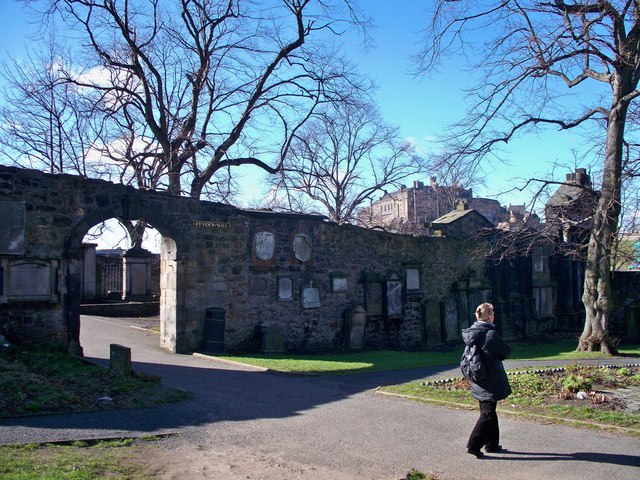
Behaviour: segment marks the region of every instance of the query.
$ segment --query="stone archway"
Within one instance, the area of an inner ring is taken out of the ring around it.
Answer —
[[[162,235],[160,298],[160,347],[175,353],[186,351],[187,348],[181,334],[184,329],[184,297],[182,290],[184,283],[184,253],[187,248],[178,226],[174,225],[170,216],[161,214],[157,209],[140,207],[130,212],[125,207],[124,212],[118,207],[108,206],[90,211],[84,211],[72,229],[66,241],[63,262],[65,277],[66,293],[62,299],[62,310],[67,322],[69,335],[69,350],[82,355],[82,348],[80,344],[80,317],[81,287],[80,283],[83,256],[82,241],[85,235],[93,226],[116,217],[132,220],[143,218]]]

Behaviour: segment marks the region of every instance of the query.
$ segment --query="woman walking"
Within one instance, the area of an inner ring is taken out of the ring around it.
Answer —
[[[481,350],[481,356],[487,371],[486,377],[482,380],[471,382],[472,390],[472,396],[479,401],[480,411],[480,416],[467,442],[467,452],[479,458],[483,457],[482,447],[488,453],[498,452],[502,450],[499,440],[499,427],[496,409],[498,401],[504,399],[512,393],[502,361],[511,355],[511,347],[503,341],[494,324],[494,309],[490,303],[484,303],[478,306],[475,313],[477,321],[470,327],[462,330],[462,337],[465,344],[470,346],[476,343]]]

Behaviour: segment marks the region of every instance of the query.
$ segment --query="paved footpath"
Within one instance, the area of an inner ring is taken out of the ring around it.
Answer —
[[[193,399],[179,404],[148,409],[41,416],[0,420],[0,444],[39,442],[177,433],[176,448],[191,449],[195,459],[198,451],[209,452],[211,461],[242,462],[241,458],[216,458],[211,452],[242,452],[288,464],[301,466],[299,475],[286,478],[320,478],[316,472],[335,471],[334,479],[400,479],[412,468],[435,475],[440,480],[467,479],[615,479],[640,479],[640,438],[527,421],[502,415],[501,420],[501,439],[508,452],[478,460],[463,452],[467,437],[477,417],[477,412],[444,408],[375,394],[374,387],[418,379],[457,375],[457,370],[435,368],[333,377],[282,375],[190,355],[170,354],[159,349],[158,335],[132,327],[132,319],[112,319],[86,316],[82,318],[81,339],[86,357],[102,363],[108,362],[110,342],[130,346],[135,370],[161,376],[164,383],[193,392]],[[278,478],[259,475],[247,478]]]

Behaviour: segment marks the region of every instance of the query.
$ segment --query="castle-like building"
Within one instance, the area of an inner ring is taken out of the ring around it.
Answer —
[[[361,212],[359,216],[359,221],[361,225],[371,228],[379,228],[393,232],[417,234],[428,234],[430,224],[436,220],[457,209],[474,210],[487,219],[492,225],[507,228],[515,222],[521,221],[527,217],[524,204],[504,207],[496,200],[485,198],[474,198],[472,189],[466,189],[458,185],[439,185],[435,177],[431,176],[429,186],[419,181],[414,181],[413,186],[408,188],[403,185],[398,191],[387,193]]]

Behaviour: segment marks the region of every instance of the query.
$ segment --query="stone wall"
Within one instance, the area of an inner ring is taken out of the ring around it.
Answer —
[[[229,351],[262,349],[265,335],[284,351],[327,351],[345,348],[348,336],[348,312],[361,303],[367,311],[364,345],[371,348],[419,348],[448,341],[459,341],[459,329],[470,324],[476,302],[492,300],[492,288],[485,273],[484,259],[473,257],[469,252],[478,248],[455,239],[405,236],[328,223],[323,217],[242,210],[226,205],[136,189],[103,181],[0,166],[0,214],[10,233],[0,236],[1,287],[0,298],[0,333],[11,339],[46,339],[78,348],[83,236],[92,226],[114,217],[145,220],[163,235],[161,259],[161,346],[173,352],[197,351],[204,343],[208,315],[213,311],[224,323],[224,348]],[[37,282],[37,296],[30,291],[30,282]]]
[[[612,288],[614,295],[614,304],[616,308],[610,323],[610,328],[613,335],[618,336],[623,339],[625,343],[635,343],[640,342],[640,271],[614,271],[612,279]]]

